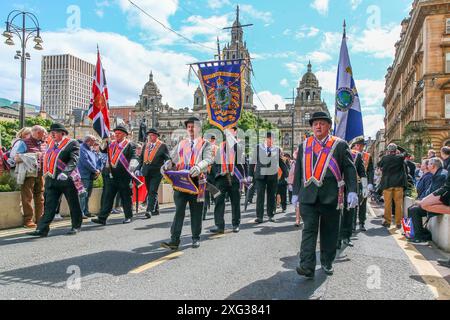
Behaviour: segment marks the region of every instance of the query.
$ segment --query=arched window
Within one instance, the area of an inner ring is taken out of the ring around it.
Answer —
[[[310,97],[310,93],[308,90],[306,93],[306,101],[309,101]]]

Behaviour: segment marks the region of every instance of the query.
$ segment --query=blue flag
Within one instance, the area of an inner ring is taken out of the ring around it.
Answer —
[[[364,134],[363,123],[360,100],[358,92],[356,88],[351,65],[347,46],[345,32],[344,34],[341,47],[337,78],[336,99],[335,128],[334,135],[346,141],[350,144],[358,138],[364,138]]]
[[[223,131],[236,125],[241,116],[243,104],[243,93],[245,89],[244,72],[245,65],[242,60],[231,60],[229,61],[221,61],[207,62],[198,64],[199,70],[199,78],[206,97],[206,102],[209,120],[211,124]]]

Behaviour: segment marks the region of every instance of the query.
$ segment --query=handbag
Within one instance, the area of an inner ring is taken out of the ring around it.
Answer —
[[[414,237],[414,227],[413,223],[412,218],[403,218],[401,222],[402,224],[403,232],[406,238],[409,239],[413,239]]]

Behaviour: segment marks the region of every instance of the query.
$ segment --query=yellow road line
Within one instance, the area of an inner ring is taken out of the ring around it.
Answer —
[[[5,237],[16,235],[26,234],[27,233],[32,232],[36,229],[35,228],[31,228],[27,229],[23,228],[21,229],[16,229],[0,232],[0,238]],[[53,228],[57,228],[66,227],[71,225],[71,221],[70,220],[68,221],[64,221],[58,222],[51,224],[52,229]]]
[[[432,292],[437,300],[450,300],[450,285],[443,277],[425,257],[411,244],[404,240],[403,236],[393,228],[389,230],[389,231],[400,247],[401,247],[417,270],[419,274],[424,281]]]
[[[228,234],[232,233],[232,231],[228,230],[223,233],[225,234],[216,234],[209,237],[209,239],[216,240],[214,239],[219,239],[224,237]]]
[[[172,260],[179,257],[179,256],[183,255],[183,252],[179,251],[178,251],[168,255],[151,262],[137,268],[129,272],[129,274],[138,274],[148,270],[157,266],[167,261]]]

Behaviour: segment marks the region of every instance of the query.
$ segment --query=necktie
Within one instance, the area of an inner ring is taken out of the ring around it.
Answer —
[[[194,149],[194,140],[191,140],[190,144],[191,150],[190,164],[191,168],[194,164],[195,160],[194,156],[195,158]]]

